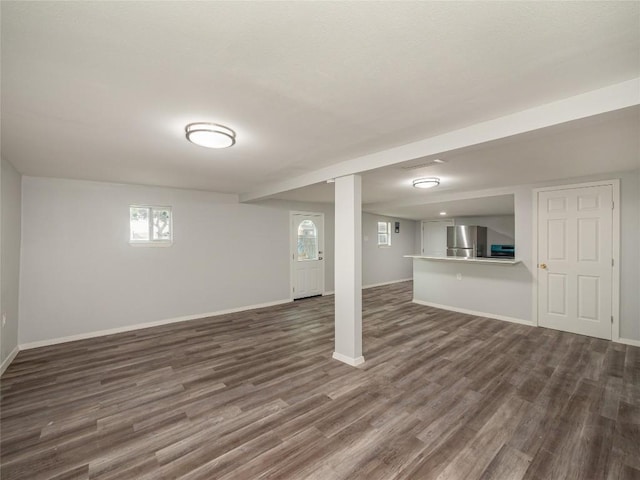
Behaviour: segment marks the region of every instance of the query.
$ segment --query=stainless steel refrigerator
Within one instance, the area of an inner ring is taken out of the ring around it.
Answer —
[[[486,257],[487,247],[487,228],[480,226],[470,226],[461,225],[457,226],[447,226],[447,256],[469,258]]]

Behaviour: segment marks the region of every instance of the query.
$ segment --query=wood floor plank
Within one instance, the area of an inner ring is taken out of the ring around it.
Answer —
[[[452,460],[437,478],[441,480],[451,480],[463,478],[475,479],[480,477],[497,455],[516,429],[529,406],[528,403],[514,396],[510,401],[505,402],[481,428],[474,439],[461,449],[457,456]]]
[[[531,457],[507,445],[503,445],[498,453],[480,476],[480,480],[521,480],[528,469],[531,462]]]
[[[281,305],[22,351],[0,379],[0,475],[3,480],[232,479],[380,480],[477,479],[537,480],[560,479],[618,480],[640,478],[640,348],[567,333],[472,316],[413,304],[411,281],[363,290],[364,365],[354,368],[333,360],[333,296],[324,296]]]

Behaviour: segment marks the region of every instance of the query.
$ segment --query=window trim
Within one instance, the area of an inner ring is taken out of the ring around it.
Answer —
[[[173,212],[171,206],[137,204],[136,204],[131,204],[129,207],[129,245],[135,247],[170,247],[173,243]],[[149,240],[133,240],[131,237],[131,210],[135,208],[143,209],[149,209]],[[152,240],[153,223],[152,219],[154,210],[168,210],[170,215],[169,220],[169,240],[160,240],[162,239]]]

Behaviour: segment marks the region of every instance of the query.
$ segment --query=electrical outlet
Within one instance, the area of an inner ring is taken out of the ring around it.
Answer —
[[[462,280],[462,275],[461,273],[457,273],[456,275],[456,279],[458,280]]]
[[[4,312],[2,315],[2,327],[5,327],[6,323],[6,315]]]

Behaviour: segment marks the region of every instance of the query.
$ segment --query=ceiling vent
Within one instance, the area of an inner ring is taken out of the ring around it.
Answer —
[[[437,159],[432,159],[434,160],[421,161],[418,163],[403,166],[399,167],[404,170],[412,170],[424,168],[439,165],[447,162],[443,161],[445,160]]]

